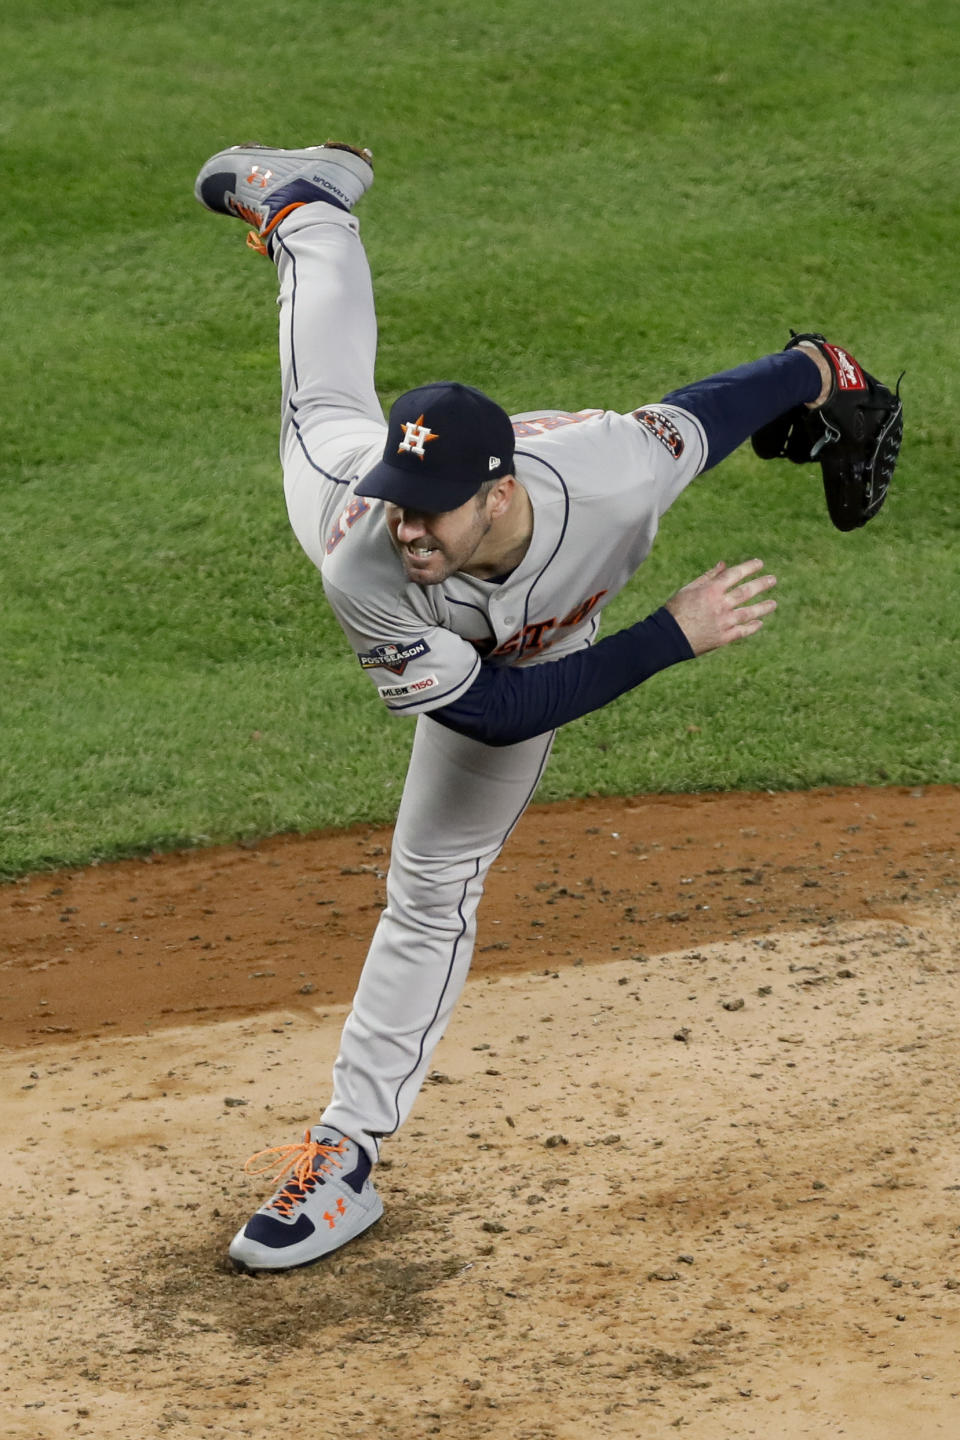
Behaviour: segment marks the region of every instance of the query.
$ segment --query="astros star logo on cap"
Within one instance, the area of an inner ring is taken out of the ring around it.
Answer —
[[[409,452],[417,454],[422,460],[425,454],[424,447],[427,442],[437,439],[438,435],[432,432],[424,422],[424,415],[422,412],[415,422],[402,422],[401,428],[404,433],[404,438],[398,446],[398,453]]]

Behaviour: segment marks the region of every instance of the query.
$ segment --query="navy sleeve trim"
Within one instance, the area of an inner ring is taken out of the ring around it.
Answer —
[[[431,718],[454,730],[493,746],[509,745],[542,734],[605,705],[667,667],[694,656],[681,627],[664,607],[644,620],[569,656],[527,667],[498,667],[483,664],[473,684],[459,699],[446,706],[429,711]]]
[[[439,696],[432,696],[426,691],[416,693],[415,698],[404,704],[385,702],[393,714],[402,714],[407,711],[417,709],[421,713],[434,713],[426,708],[426,704],[434,703],[443,698],[443,693]],[[481,662],[478,656],[470,677],[464,677],[448,687],[446,694],[464,684],[465,680],[469,678],[472,684],[474,679],[481,667]],[[454,705],[458,702],[450,702]]]
[[[772,420],[802,404],[816,399],[823,383],[815,361],[801,349],[793,348],[717,374],[673,391],[663,397],[663,401],[684,410],[698,419],[706,435],[709,454],[702,470],[711,469],[738,447],[742,442]]]

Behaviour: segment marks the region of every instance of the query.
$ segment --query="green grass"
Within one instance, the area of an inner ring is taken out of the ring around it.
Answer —
[[[875,523],[845,537],[828,526],[816,470],[761,464],[745,449],[680,499],[643,571],[608,613],[607,629],[645,613],[716,559],[761,555],[780,578],[780,611],[757,640],[669,673],[562,733],[540,795],[960,780],[956,724],[960,571],[956,510],[958,144],[953,100],[960,47],[952,3],[786,4],[757,0],[653,6],[614,0],[544,9],[539,3],[368,5],[67,3],[42,0],[0,24],[0,140],[8,182],[0,424],[0,654],[0,873],[265,832],[391,819],[401,787],[411,728],[386,716],[326,609],[317,577],[287,529],[276,459],[275,289],[270,267],[244,252],[240,227],[205,214],[191,198],[195,170],[215,147],[256,136],[294,145],[334,135],[373,146],[378,179],[360,214],[377,285],[381,332],[377,379],[385,401],[418,380],[457,374],[517,410],[543,404],[630,408],[684,381],[779,347],[789,326],[826,329],[888,381],[905,368],[907,438],[893,494]]]

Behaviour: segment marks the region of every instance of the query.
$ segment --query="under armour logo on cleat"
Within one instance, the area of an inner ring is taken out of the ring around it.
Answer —
[[[336,1218],[344,1215],[346,1210],[345,1202],[342,1197],[337,1199],[335,1207],[338,1216],[333,1215],[328,1211],[324,1212],[323,1218],[327,1221],[329,1228],[335,1228],[336,1222]]]
[[[416,454],[422,459],[425,453],[424,447],[427,442],[437,439],[438,435],[432,432],[424,422],[424,416],[422,413],[415,422],[402,422],[401,427],[404,433],[404,438],[398,446],[398,454],[405,451]]]
[[[255,164],[246,178],[246,183],[251,186],[255,185],[262,189],[266,188],[269,181],[272,177],[273,173],[270,169],[261,170],[260,166]]]

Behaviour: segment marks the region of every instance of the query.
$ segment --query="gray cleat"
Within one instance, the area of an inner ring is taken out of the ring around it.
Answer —
[[[254,248],[266,252],[268,238],[286,214],[298,206],[322,201],[349,212],[373,182],[372,152],[335,142],[328,143],[297,150],[278,149],[254,144],[231,147],[212,156],[198,173],[194,191],[196,199],[212,212],[238,217],[255,227]]]
[[[281,1187],[236,1235],[229,1248],[230,1258],[243,1270],[282,1270],[311,1263],[335,1251],[374,1224],[383,1215],[383,1205],[370,1180],[371,1162],[366,1152],[337,1129],[321,1124],[307,1131],[301,1144],[275,1147],[252,1156],[245,1167],[250,1174],[269,1174],[275,1182],[287,1177]],[[266,1156],[277,1157],[256,1168],[252,1163]]]

